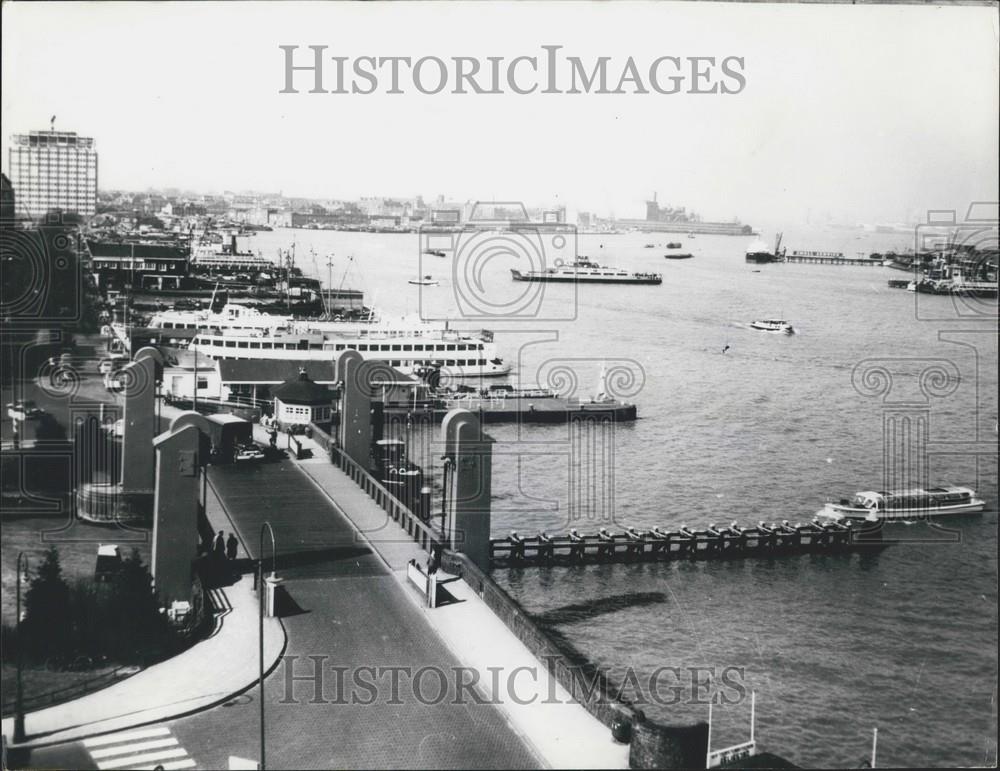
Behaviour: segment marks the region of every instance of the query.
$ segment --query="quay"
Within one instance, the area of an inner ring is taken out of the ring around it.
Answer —
[[[694,559],[724,559],[769,558],[802,554],[826,554],[885,548],[879,525],[872,527],[814,521],[806,524],[761,524],[751,528],[711,526],[697,531],[684,528],[675,531],[626,529],[623,533],[613,534],[604,529],[596,534],[582,535],[573,531],[569,534],[550,536],[546,534],[522,538],[513,533],[505,539],[490,539],[490,563],[496,567],[598,564],[613,562],[649,562]]]

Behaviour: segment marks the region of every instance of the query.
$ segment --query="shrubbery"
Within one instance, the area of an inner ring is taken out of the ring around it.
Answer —
[[[23,641],[25,662],[61,667],[78,660],[109,661],[121,664],[145,664],[164,657],[183,644],[181,637],[160,610],[150,574],[136,550],[122,562],[120,570],[106,583],[82,578],[69,585],[63,578],[57,549],[50,547],[23,597],[25,614],[21,626],[22,640],[16,640],[11,629],[5,628],[4,658],[12,661],[16,655],[16,646]]]

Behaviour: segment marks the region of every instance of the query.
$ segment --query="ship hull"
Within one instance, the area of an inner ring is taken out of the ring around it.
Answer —
[[[985,501],[977,499],[949,506],[912,507],[880,510],[876,512],[877,519],[883,521],[896,521],[979,513],[985,509]],[[872,509],[850,507],[834,504],[828,504],[818,514],[823,517],[836,520],[844,519],[859,520],[867,520],[872,514]]]
[[[570,283],[587,284],[591,283],[610,284],[626,284],[657,285],[662,283],[662,278],[650,277],[624,277],[598,276],[594,277],[582,275],[578,276],[564,275],[541,275],[525,274],[512,270],[512,277],[515,281],[530,282],[561,283]]]

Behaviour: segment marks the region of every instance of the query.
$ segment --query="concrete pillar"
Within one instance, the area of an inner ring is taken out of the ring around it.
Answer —
[[[453,549],[465,554],[484,572],[490,569],[492,447],[494,440],[483,432],[479,419],[471,411],[456,408],[445,416],[442,426],[442,437],[445,444],[445,454],[449,462],[448,478],[445,482],[447,536]]]
[[[341,382],[340,421],[338,429],[338,442],[342,452],[364,468],[368,467],[372,438],[371,411],[371,390],[362,386],[361,369],[364,363],[363,357],[356,351],[344,351],[336,361],[336,377]]]
[[[163,358],[157,350],[147,347],[138,351],[133,361],[123,369],[125,384],[123,393],[124,403],[122,449],[121,490],[126,496],[136,494],[152,494],[154,483],[154,461],[153,438],[157,432],[155,409],[155,400],[158,371],[162,374]]]
[[[167,606],[174,601],[191,601],[193,563],[198,553],[199,535],[198,522],[207,445],[210,441],[208,424],[204,417],[195,412],[186,412],[175,418],[169,430],[152,440],[156,455],[153,530],[152,571],[154,585],[162,604]]]

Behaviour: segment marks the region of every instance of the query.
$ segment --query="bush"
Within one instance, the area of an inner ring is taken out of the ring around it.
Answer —
[[[124,560],[119,571],[110,583],[99,583],[89,579],[81,579],[68,586],[62,577],[57,550],[53,547],[48,551],[26,595],[26,613],[22,628],[26,657],[36,662],[65,666],[71,661],[84,657],[97,661],[110,660],[120,663],[144,664],[170,654],[179,645],[179,637],[159,607],[158,599],[152,588],[152,578],[136,549]],[[12,652],[5,644],[4,657],[12,657]],[[11,639],[9,630],[5,630],[5,638]]]

